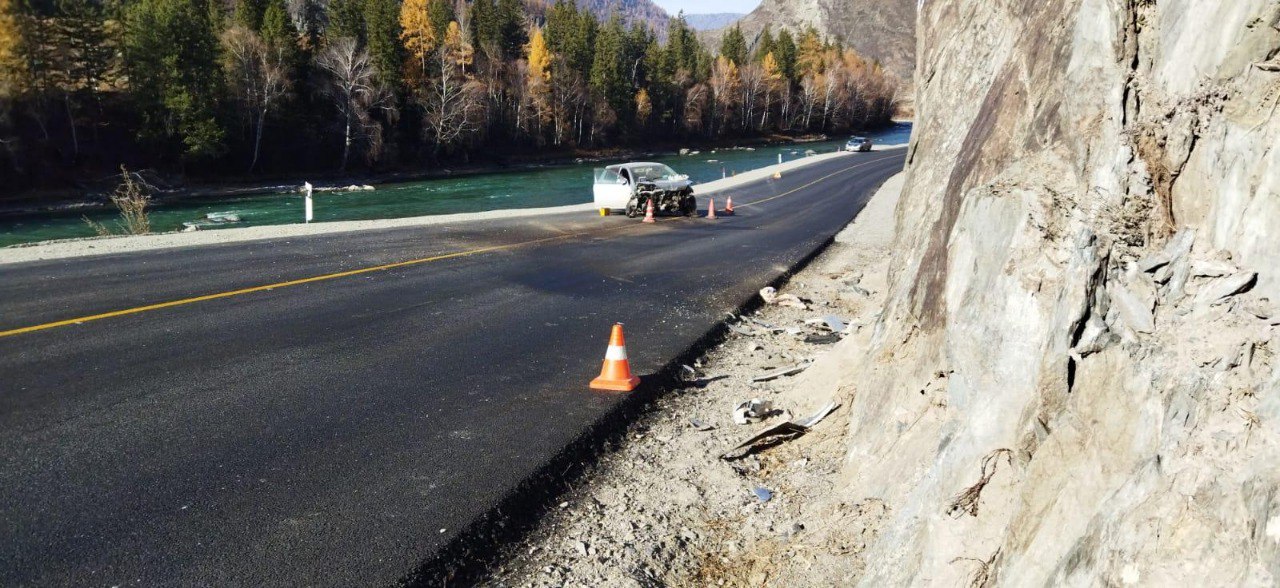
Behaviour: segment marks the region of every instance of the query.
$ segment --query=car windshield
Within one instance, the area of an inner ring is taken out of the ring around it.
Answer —
[[[632,173],[637,181],[651,181],[671,179],[675,179],[677,176],[676,172],[666,165],[658,164],[637,166],[630,168]]]

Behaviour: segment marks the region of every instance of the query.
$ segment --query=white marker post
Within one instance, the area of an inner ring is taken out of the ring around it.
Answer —
[[[783,162],[783,157],[782,153],[779,153],[778,156],[778,163],[780,166]]]
[[[305,182],[303,188],[305,193],[304,200],[304,207],[305,223],[309,223],[313,221],[314,216],[313,199],[313,187],[309,182]]]

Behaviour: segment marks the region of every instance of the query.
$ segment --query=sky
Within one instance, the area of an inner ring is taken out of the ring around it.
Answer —
[[[760,4],[760,0],[653,0],[670,14],[674,15],[682,10],[687,14],[726,13],[748,13]]]

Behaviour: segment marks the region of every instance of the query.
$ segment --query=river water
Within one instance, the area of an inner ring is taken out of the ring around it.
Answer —
[[[546,207],[590,202],[594,168],[617,162],[590,162],[538,167],[383,185],[372,191],[315,193],[315,222],[381,219],[506,209]],[[201,230],[296,223],[303,221],[303,200],[299,194],[263,194],[173,201],[154,206],[150,213],[153,232],[169,232],[196,224]],[[720,149],[684,156],[669,154],[653,158],[702,183],[728,175],[777,163],[779,153],[785,161],[803,157],[809,149],[823,154],[843,147],[843,139],[837,141],[757,147],[753,149]],[[116,215],[112,209],[87,210],[0,217],[0,247],[45,240],[87,237],[95,234],[82,217],[114,227]],[[906,144],[909,139],[912,124],[903,122],[869,135],[879,144]]]

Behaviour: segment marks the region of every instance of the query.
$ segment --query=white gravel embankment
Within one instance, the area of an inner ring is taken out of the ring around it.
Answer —
[[[382,229],[425,226],[484,220],[522,218],[562,213],[595,211],[591,202],[577,205],[524,209],[506,209],[481,212],[388,219],[263,226],[190,232],[177,232],[135,236],[121,236],[60,240],[0,248],[0,265],[46,260],[250,241]],[[847,155],[842,153],[832,153],[799,159],[742,173],[732,177],[700,185],[695,190],[700,195],[709,195],[771,176],[775,172],[786,171]],[[878,151],[902,146],[877,146]]]

